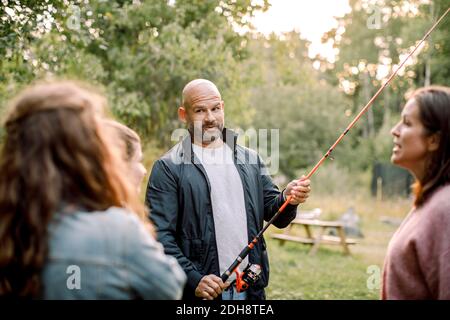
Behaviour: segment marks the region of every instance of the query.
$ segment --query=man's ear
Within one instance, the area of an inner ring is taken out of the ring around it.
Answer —
[[[439,147],[441,138],[441,134],[442,133],[438,132],[427,137],[428,143],[428,151],[432,152],[436,151]]]
[[[188,122],[187,121],[186,116],[187,116],[186,109],[182,106],[181,105],[178,109],[178,116],[180,121],[184,123]]]

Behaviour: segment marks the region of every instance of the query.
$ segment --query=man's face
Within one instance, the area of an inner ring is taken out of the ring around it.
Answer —
[[[213,88],[207,85],[201,84],[190,90],[185,106],[181,107],[180,118],[187,123],[189,129],[195,140],[198,144],[207,145],[216,140],[222,138],[222,131],[224,127],[224,103],[221,99],[220,94]]]

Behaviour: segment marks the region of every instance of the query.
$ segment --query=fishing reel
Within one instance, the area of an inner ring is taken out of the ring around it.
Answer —
[[[234,283],[236,286],[236,291],[238,292],[242,292],[246,290],[251,286],[255,284],[260,278],[260,275],[262,270],[260,265],[256,264],[251,264],[249,263],[242,273],[238,272],[237,267],[234,271],[236,275],[236,279],[231,283],[230,288]]]

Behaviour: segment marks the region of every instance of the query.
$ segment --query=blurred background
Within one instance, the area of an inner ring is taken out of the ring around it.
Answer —
[[[279,129],[278,168],[274,178],[281,187],[288,181],[309,171],[412,48],[450,4],[450,0],[314,0],[134,0],[24,1],[0,0],[0,118],[4,116],[8,100],[29,83],[42,78],[57,77],[87,81],[107,96],[112,115],[138,132],[143,139],[145,164],[149,171],[153,162],[172,146],[171,133],[181,126],[176,116],[183,86],[193,78],[207,78],[217,84],[226,106],[226,126],[233,129]],[[373,285],[369,266],[381,267],[387,244],[400,219],[405,216],[410,206],[409,187],[413,180],[408,173],[389,164],[392,145],[390,130],[397,121],[406,96],[416,88],[432,84],[450,85],[450,18],[447,17],[414,56],[399,73],[333,153],[334,161],[328,161],[314,174],[312,196],[305,209],[319,207],[324,211],[320,219],[337,219],[351,206],[360,218],[364,238],[354,247],[352,256],[343,258],[338,249],[326,248],[313,257],[307,256],[307,250],[296,244],[287,244],[281,250],[269,239],[272,270],[268,299],[376,299],[378,295],[376,276]],[[5,129],[0,128],[0,142]]]

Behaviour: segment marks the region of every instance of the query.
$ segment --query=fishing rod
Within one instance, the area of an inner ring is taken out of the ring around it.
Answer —
[[[254,264],[249,264],[242,273],[239,273],[237,268],[258,242],[263,234],[273,222],[281,214],[292,199],[292,195],[289,195],[277,212],[267,223],[263,228],[241,252],[235,260],[225,272],[220,276],[223,282],[227,281],[234,271],[236,274],[236,284],[236,288],[238,292],[244,291],[258,280],[261,272],[261,266]],[[414,48],[395,70],[359,113],[347,127],[334,143],[313,168],[304,179],[309,179],[329,156],[331,153],[344,137],[355,124],[366,112],[384,89],[390,82],[407,61],[429,36],[440,22],[443,20],[450,10],[450,6],[446,11],[434,24]]]

